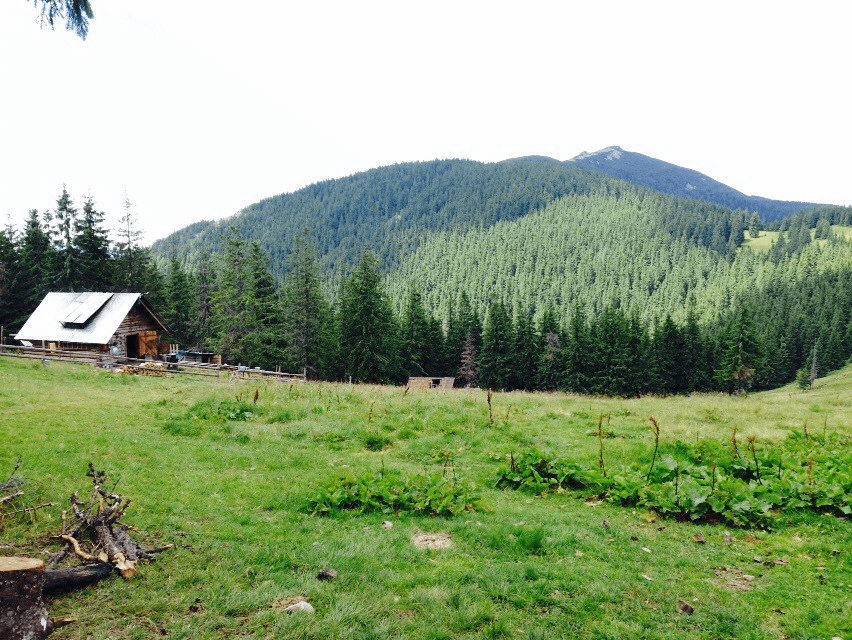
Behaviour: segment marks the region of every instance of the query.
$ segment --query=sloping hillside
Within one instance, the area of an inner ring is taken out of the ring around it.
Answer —
[[[275,196],[247,207],[239,214],[225,221],[196,224],[155,243],[152,251],[163,260],[174,253],[191,264],[198,252],[216,250],[220,234],[232,225],[247,239],[258,241],[271,259],[273,272],[280,277],[286,269],[286,256],[292,248],[295,235],[304,228],[317,240],[321,268],[328,273],[344,270],[356,262],[365,250],[375,251],[385,269],[394,267],[432,232],[461,231],[472,228],[487,228],[502,220],[513,220],[539,209],[562,195],[586,193],[611,179],[575,166],[566,166],[544,159],[540,160],[518,160],[489,164],[463,160],[447,160],[401,164],[375,169],[345,178],[321,182],[292,193]]]
[[[486,229],[501,221],[512,221],[538,210],[564,195],[585,195],[602,187],[616,193],[625,187],[621,180],[665,193],[705,201],[736,210],[758,211],[765,220],[773,220],[813,204],[784,202],[746,196],[702,174],[616,147],[593,154],[583,154],[565,163],[547,157],[531,156],[487,164],[466,160],[440,160],[392,165],[312,185],[293,193],[277,195],[246,207],[239,214],[220,222],[199,222],[154,243],[153,252],[163,265],[173,253],[192,267],[198,254],[216,251],[221,234],[232,226],[247,239],[259,242],[270,258],[275,276],[283,276],[295,236],[305,228],[317,241],[321,269],[329,277],[348,270],[365,250],[375,251],[385,271],[396,267],[432,233],[463,232],[472,229]]]
[[[582,153],[571,160],[579,166],[599,172],[636,184],[648,187],[664,193],[692,198],[720,204],[735,210],[740,209],[758,213],[765,222],[783,218],[803,209],[823,206],[813,203],[781,201],[757,196],[748,196],[699,172],[613,146],[591,153]]]

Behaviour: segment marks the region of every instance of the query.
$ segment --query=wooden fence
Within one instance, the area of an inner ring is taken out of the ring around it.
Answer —
[[[275,380],[289,382],[302,382],[306,380],[305,374],[296,374],[277,371],[268,371],[250,367],[216,364],[188,363],[170,363],[158,360],[134,359],[116,356],[107,351],[61,350],[48,348],[7,345],[0,343],[0,356],[35,359],[46,361],[59,361],[88,363],[98,367],[108,368],[145,375],[166,376],[173,375],[192,375],[236,380],[241,379],[252,379]]]

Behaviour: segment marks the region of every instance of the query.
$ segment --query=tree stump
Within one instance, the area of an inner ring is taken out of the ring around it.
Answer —
[[[23,557],[0,557],[0,638],[7,640],[42,640],[48,633],[49,620],[47,610],[42,598],[42,592],[45,576],[44,572],[45,564],[41,560]]]

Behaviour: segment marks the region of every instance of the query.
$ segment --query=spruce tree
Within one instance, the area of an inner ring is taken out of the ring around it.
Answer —
[[[412,290],[409,295],[403,314],[401,325],[402,353],[403,365],[409,376],[423,376],[436,375],[432,353],[433,346],[430,325],[419,292]]]
[[[465,387],[475,387],[479,386],[479,368],[476,342],[472,333],[469,333],[465,341],[460,359],[460,363],[458,369],[458,376]]]
[[[579,305],[575,305],[572,311],[569,324],[569,328],[562,345],[564,354],[565,370],[565,389],[578,393],[584,393],[590,391],[590,380],[594,363],[595,351],[591,334],[587,327],[585,314]]]
[[[550,390],[563,389],[565,385],[566,371],[565,354],[563,350],[564,337],[561,333],[552,303],[545,311],[539,323],[539,335],[541,339],[541,348],[537,372],[537,388],[541,390]]]
[[[378,271],[378,261],[374,253],[368,252],[362,258],[352,275],[344,282],[340,306],[339,323],[340,347],[345,374],[352,377],[353,381],[377,383],[401,382],[405,374],[399,356],[399,329],[390,304],[380,285],[381,278]]]
[[[54,285],[57,256],[52,244],[48,222],[41,222],[37,210],[31,210],[25,224],[23,233],[18,242],[18,283],[16,296],[18,312],[17,326],[21,326],[26,319],[37,307]]]
[[[246,257],[246,272],[247,276],[245,304],[247,322],[242,339],[245,356],[250,364],[269,370],[284,363],[286,368],[290,368],[286,360],[286,343],[280,303],[274,279],[271,273],[269,260],[257,242],[250,242]]]
[[[10,325],[15,324],[20,311],[18,305],[16,285],[18,278],[18,257],[15,246],[14,229],[7,228],[0,231],[0,325],[8,332]]]
[[[282,298],[284,326],[287,342],[288,360],[297,371],[303,371],[311,378],[321,377],[329,374],[330,358],[333,347],[333,320],[330,306],[322,293],[317,273],[316,255],[315,248],[305,231],[296,240],[293,251],[289,257],[289,270],[284,282]]]
[[[543,346],[540,335],[536,332],[531,311],[518,313],[515,320],[513,330],[513,346],[511,362],[511,387],[516,389],[533,390],[537,387],[538,379],[538,372]]]
[[[125,193],[123,204],[123,214],[120,219],[118,228],[116,232],[118,239],[116,243],[117,255],[117,263],[116,282],[117,288],[123,291],[143,291],[140,282],[145,280],[144,275],[140,277],[141,265],[144,258],[141,254],[140,245],[142,234],[135,206]]]
[[[104,220],[104,214],[95,209],[93,200],[90,195],[84,202],[81,218],[75,221],[75,232],[74,245],[76,250],[79,271],[77,283],[81,290],[94,291],[105,291],[109,289],[114,279],[113,266],[107,230],[101,226]]]
[[[202,350],[210,348],[212,307],[212,298],[216,275],[208,254],[202,251],[198,262],[196,300],[192,303],[197,310],[197,316],[193,332],[195,336],[195,347]]]
[[[169,271],[166,278],[164,290],[165,303],[162,314],[171,332],[172,337],[179,343],[186,346],[195,342],[195,334],[194,327],[197,310],[195,304],[197,298],[191,277],[182,267],[175,253],[170,260]]]
[[[513,355],[514,339],[511,320],[505,306],[502,302],[497,302],[490,307],[483,331],[482,338],[482,344],[479,360],[479,377],[481,386],[494,390],[512,390],[515,379],[514,370],[515,361]]]
[[[57,201],[57,206],[52,218],[56,228],[55,239],[59,260],[59,267],[57,277],[57,287],[63,291],[73,291],[77,290],[79,275],[79,263],[75,240],[77,211],[64,185],[62,193]]]
[[[724,390],[732,394],[741,394],[746,392],[754,386],[760,379],[763,372],[764,356],[762,347],[757,337],[750,312],[743,305],[732,318],[722,336],[720,351],[719,367],[717,371],[717,383]]]

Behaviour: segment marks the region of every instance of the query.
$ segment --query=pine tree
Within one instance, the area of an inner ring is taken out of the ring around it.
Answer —
[[[105,215],[95,209],[93,200],[90,195],[84,202],[81,219],[75,221],[75,231],[74,246],[76,250],[79,271],[77,283],[81,290],[94,291],[105,291],[109,289],[114,279],[113,266],[107,231],[102,226]]]
[[[305,231],[296,241],[290,257],[289,271],[285,279],[283,290],[283,309],[284,327],[287,338],[288,360],[297,371],[304,371],[312,378],[320,377],[329,373],[330,358],[333,347],[333,326],[331,308],[322,293],[318,280],[315,249]]]
[[[409,376],[424,376],[435,375],[433,359],[431,354],[432,350],[430,325],[419,292],[412,290],[409,295],[407,304],[403,314],[401,325],[402,351],[403,365]]]
[[[477,387],[479,384],[479,368],[476,341],[472,333],[468,333],[462,352],[458,369],[458,376],[466,387]]]
[[[196,296],[191,278],[182,267],[175,253],[170,260],[169,270],[166,280],[164,290],[165,303],[162,313],[171,332],[172,337],[182,345],[189,345],[195,341],[194,320],[197,316],[197,310],[195,306]]]
[[[389,302],[380,286],[380,276],[378,272],[378,260],[374,254],[367,252],[352,275],[344,282],[340,306],[339,322],[340,348],[346,375],[351,376],[354,381],[380,383],[400,382],[403,378],[404,372],[399,357],[399,330]]]
[[[52,218],[56,227],[55,239],[59,260],[59,268],[57,278],[57,287],[64,291],[76,291],[79,275],[79,263],[77,251],[75,244],[76,220],[78,212],[74,206],[65,186],[57,202],[57,207]]]
[[[495,390],[511,390],[515,379],[514,372],[514,360],[513,355],[514,339],[511,320],[505,306],[502,302],[497,302],[490,307],[482,335],[482,344],[479,360],[479,380],[482,387]]]

